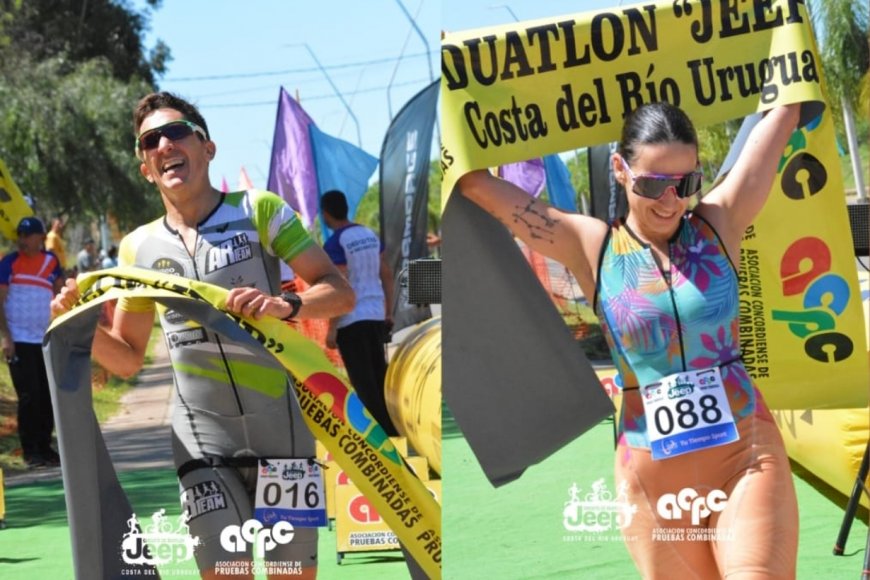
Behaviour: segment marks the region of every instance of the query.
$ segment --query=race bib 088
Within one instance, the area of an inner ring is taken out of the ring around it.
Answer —
[[[661,381],[640,387],[653,459],[664,459],[737,441],[739,437],[723,385],[719,368],[714,367],[697,371],[689,371],[666,376]]]

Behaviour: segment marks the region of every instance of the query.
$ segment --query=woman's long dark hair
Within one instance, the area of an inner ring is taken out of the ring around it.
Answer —
[[[644,145],[663,144],[679,142],[698,147],[698,139],[692,122],[682,110],[675,106],[664,102],[643,105],[634,110],[625,120],[618,149],[619,154],[630,164],[634,159],[639,148]]]

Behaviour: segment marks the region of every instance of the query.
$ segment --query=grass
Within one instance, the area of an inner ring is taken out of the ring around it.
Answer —
[[[17,397],[10,378],[8,365],[0,365],[0,468],[8,472],[17,472],[27,470],[21,454],[20,443],[17,432]],[[92,372],[93,396],[93,406],[97,419],[102,423],[119,412],[122,396],[138,383],[138,375],[128,380],[123,380],[111,374],[94,362]],[[145,367],[153,361],[153,348],[156,340],[160,340],[162,336],[159,324],[155,323],[151,336],[145,358]]]

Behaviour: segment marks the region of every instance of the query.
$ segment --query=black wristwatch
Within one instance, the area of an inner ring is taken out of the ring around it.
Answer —
[[[280,296],[280,298],[292,307],[290,314],[282,319],[286,321],[294,318],[298,313],[302,305],[302,300],[300,296],[293,292],[283,292]]]

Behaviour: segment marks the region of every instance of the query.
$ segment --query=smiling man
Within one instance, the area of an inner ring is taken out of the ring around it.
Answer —
[[[157,186],[167,214],[127,235],[120,244],[119,264],[161,271],[230,288],[226,310],[238,315],[256,318],[330,318],[350,311],[354,303],[353,291],[322,249],[311,239],[293,210],[278,195],[254,189],[223,194],[210,184],[207,168],[217,152],[204,119],[194,105],[170,93],[160,92],[143,97],[134,112],[135,150],[143,177]],[[257,467],[262,458],[314,458],[314,440],[303,419],[286,371],[269,355],[229,341],[175,312],[157,307],[169,350],[177,393],[173,416],[173,450],[191,535],[204,542],[195,551],[202,578],[229,577],[219,563],[231,563],[234,570],[250,569],[250,552],[233,552],[222,547],[221,532],[231,526],[241,526],[253,518]],[[93,356],[113,373],[128,377],[141,369],[156,306],[148,299],[120,299],[111,329],[98,329],[93,345]],[[292,542],[267,552],[266,559],[281,568],[303,568],[301,578],[312,578],[316,575],[317,528],[297,528]],[[279,265],[282,261],[311,286],[303,293],[281,293]],[[70,309],[79,295],[74,284],[68,284],[52,305],[55,315]],[[215,501],[198,502],[206,494]]]

